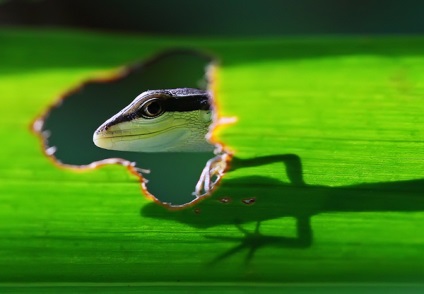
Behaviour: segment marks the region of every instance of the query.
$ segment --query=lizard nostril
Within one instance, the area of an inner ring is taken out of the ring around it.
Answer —
[[[111,127],[109,125],[105,125],[101,127],[100,126],[99,132],[104,132],[109,131],[107,130]]]
[[[101,126],[97,129],[95,130],[94,134],[96,135],[100,135],[105,132],[109,129],[109,126],[107,125],[103,125]]]

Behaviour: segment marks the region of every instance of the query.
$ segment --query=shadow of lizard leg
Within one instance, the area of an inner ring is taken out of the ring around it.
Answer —
[[[302,248],[306,248],[311,246],[313,241],[313,233],[311,225],[311,220],[309,216],[301,216],[303,217],[299,217],[296,219],[297,223],[296,225],[297,229],[297,239],[296,239],[298,243],[296,247]]]
[[[295,154],[280,154],[278,155],[272,155],[252,158],[248,159],[244,159],[233,157],[231,163],[231,167],[229,172],[242,168],[260,166],[277,162],[283,162],[286,168],[286,172],[291,184],[301,186],[305,185],[303,177],[303,170],[301,160],[299,156]]]
[[[309,217],[296,218],[297,222],[297,237],[270,236],[264,235],[260,233],[260,221],[257,222],[253,233],[249,232],[236,222],[235,227],[245,235],[241,237],[204,236],[207,238],[222,241],[241,243],[214,258],[208,265],[213,265],[241,251],[245,248],[249,250],[245,258],[245,263],[248,264],[252,259],[257,250],[262,247],[268,246],[292,248],[306,248],[311,246],[312,242],[312,230]]]

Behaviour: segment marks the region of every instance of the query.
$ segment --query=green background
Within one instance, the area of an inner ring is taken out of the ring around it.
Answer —
[[[2,94],[0,116],[2,144],[0,158],[0,232],[0,280],[4,283],[71,283],[75,285],[86,282],[129,283],[254,283],[258,285],[289,283],[423,283],[424,210],[422,157],[423,147],[423,38],[313,38],[242,40],[213,39],[205,40],[106,35],[58,31],[2,30],[0,34],[0,90]],[[41,113],[62,93],[89,78],[108,75],[118,66],[149,57],[172,47],[194,48],[214,54],[221,60],[213,83],[221,116],[238,118],[237,123],[221,129],[217,136],[235,153],[236,159],[215,195],[183,211],[171,212],[140,195],[139,181],[121,166],[109,166],[83,172],[57,168],[42,153],[39,139],[28,130],[32,120]],[[253,206],[242,203],[245,198],[255,198]],[[231,197],[231,203],[223,203],[222,197]],[[297,157],[302,161],[303,172],[297,164]]]

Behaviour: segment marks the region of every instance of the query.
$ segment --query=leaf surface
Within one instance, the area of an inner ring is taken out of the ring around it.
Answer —
[[[0,282],[34,282],[60,283],[109,282],[223,282],[238,283],[249,281],[254,283],[317,282],[423,282],[424,272],[424,236],[421,229],[424,225],[424,171],[423,167],[424,135],[424,59],[420,53],[424,48],[424,38],[357,38],[265,40],[203,40],[101,35],[56,31],[12,31],[0,31],[0,90],[2,94],[0,113],[2,145],[0,155]],[[32,120],[64,91],[93,76],[107,76],[118,66],[149,57],[171,47],[188,47],[211,52],[221,61],[213,80],[220,117],[237,117],[237,123],[217,129],[215,137],[233,151],[235,157],[230,170],[213,196],[185,210],[169,211],[141,195],[138,179],[121,166],[116,165],[80,172],[58,168],[41,153],[39,140],[28,130]]]

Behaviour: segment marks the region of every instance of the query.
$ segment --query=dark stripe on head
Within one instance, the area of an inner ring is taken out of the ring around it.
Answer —
[[[197,89],[185,88],[180,88],[178,89],[156,90],[143,92],[129,105],[119,113],[103,124],[104,125],[100,128],[104,130],[112,126],[122,122],[130,121],[135,119],[141,117],[140,113],[142,112],[143,107],[148,100],[156,99],[161,106],[164,112],[185,112],[199,110],[207,111],[211,109],[210,98],[208,92]]]
[[[208,110],[211,108],[208,95],[207,94],[203,95],[196,95],[190,96],[174,97],[159,99],[162,106],[166,112],[182,112],[198,110]]]

